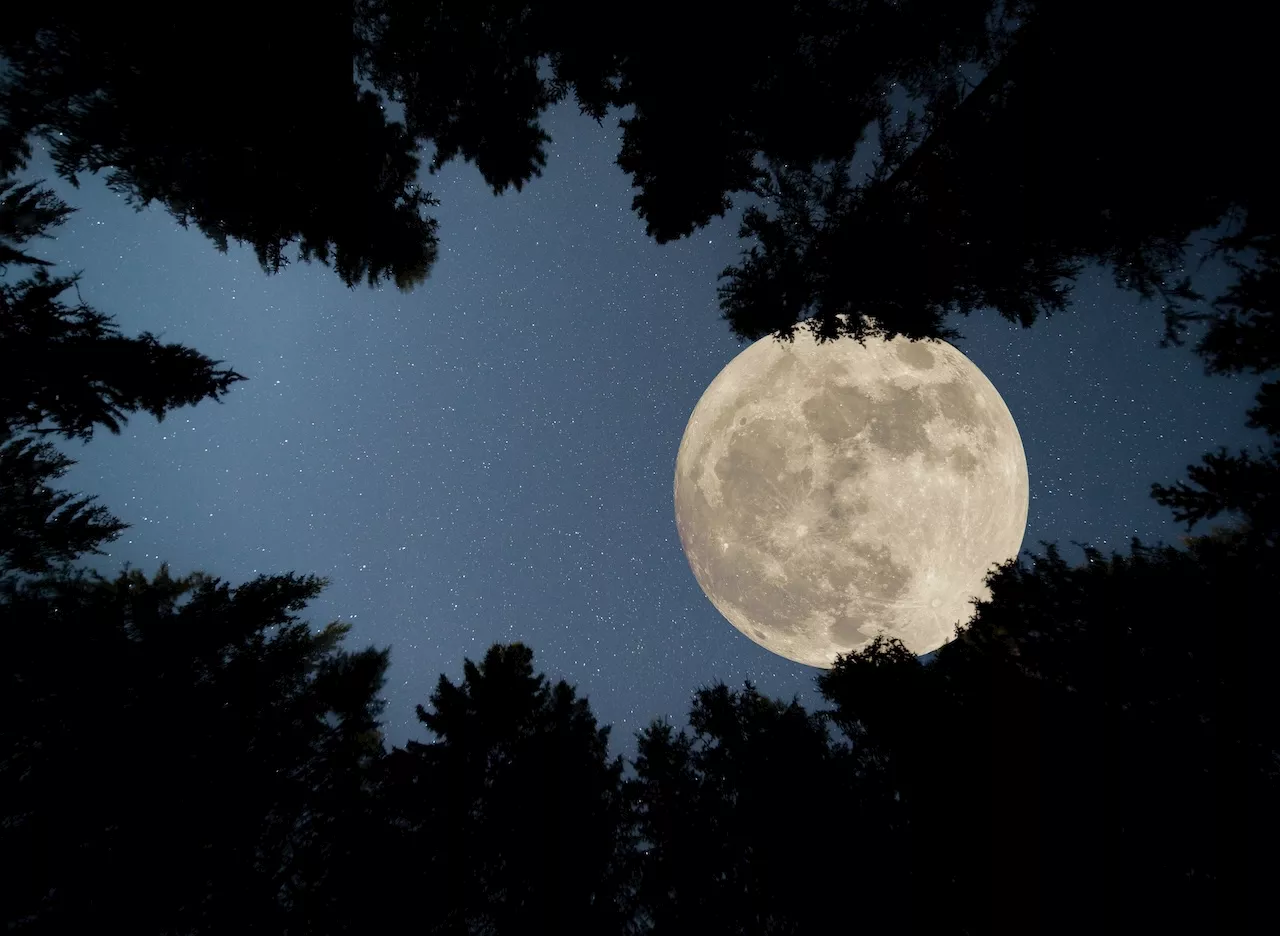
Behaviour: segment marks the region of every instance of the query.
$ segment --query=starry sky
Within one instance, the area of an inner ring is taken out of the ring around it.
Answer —
[[[764,692],[817,704],[813,670],[777,657],[736,632],[704,598],[683,556],[672,512],[673,466],[685,422],[704,389],[740,349],[715,305],[716,276],[739,255],[736,212],[684,242],[657,246],[630,209],[631,182],[613,163],[621,136],[614,117],[597,126],[569,104],[549,111],[545,124],[554,139],[543,178],[496,198],[472,166],[456,162],[423,182],[438,198],[442,254],[430,280],[413,292],[347,288],[326,268],[299,264],[268,277],[246,247],[221,254],[196,230],[183,230],[158,206],[137,214],[92,176],[74,190],[39,155],[24,177],[45,179],[79,212],[36,254],[82,274],[82,298],[133,335],[146,329],[223,361],[251,379],[234,387],[226,402],[177,411],[161,424],[139,415],[121,435],[65,447],[77,461],[66,486],[94,495],[133,527],[89,565],[111,574],[127,562],[151,574],[163,560],[177,573],[202,569],[235,584],[261,573],[315,573],[332,582],[307,615],[316,626],[336,618],[352,622],[351,646],[392,646],[385,724],[389,743],[427,736],[412,715],[443,671],[453,677],[495,641],[522,640],[534,649],[537,668],[578,685],[622,752],[651,718],[683,722],[693,690],[714,681],[754,681]],[[1171,542],[1184,532],[1147,494],[1152,480],[1173,481],[1208,448],[1255,444],[1259,437],[1242,425],[1257,381],[1207,376],[1190,348],[1160,349],[1160,312],[1093,273],[1081,278],[1073,308],[1026,331],[989,313],[958,320],[962,349],[998,388],[1019,426],[1029,466],[1031,499],[1024,550],[1054,540],[1076,561],[1072,540],[1121,550],[1132,536]],[[1219,274],[1209,268],[1199,282],[1210,288]]]

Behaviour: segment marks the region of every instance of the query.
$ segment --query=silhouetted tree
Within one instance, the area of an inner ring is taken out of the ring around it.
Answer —
[[[1153,3],[1127,7],[1123,17],[1104,4],[1045,1],[1008,6],[987,48],[955,46],[957,60],[974,62],[969,74],[953,70],[953,81],[908,90],[921,96],[927,118],[903,125],[878,114],[881,152],[866,181],[849,179],[852,146],[806,160],[761,148],[772,181],[763,187],[767,205],[746,214],[741,235],[754,241],[742,263],[725,271],[721,305],[735,332],[748,338],[790,328],[804,318],[825,335],[864,333],[869,324],[913,337],[938,336],[946,314],[988,307],[1023,325],[1065,306],[1072,278],[1088,264],[1104,264],[1119,285],[1164,301],[1173,339],[1189,304],[1200,299],[1183,273],[1189,237],[1240,212],[1258,236],[1274,234],[1275,207],[1265,150],[1251,117],[1265,109],[1270,86],[1260,24],[1253,6],[1231,2],[1195,19],[1169,18]],[[1220,244],[1229,255],[1242,256],[1238,241]],[[925,23],[938,14],[933,9],[917,9]]]
[[[110,580],[82,571],[2,586],[0,606],[6,645],[0,721],[0,805],[0,850],[6,871],[2,915],[11,932],[57,933],[106,928],[142,933],[283,932],[295,908],[337,898],[343,885],[325,872],[326,835],[359,801],[354,781],[381,752],[377,695],[387,663],[386,651],[345,652],[339,648],[348,626],[337,623],[315,632],[296,615],[324,586],[318,578],[291,576],[262,577],[235,588],[199,574],[173,579],[164,568],[151,580],[132,570]]]
[[[96,498],[52,489],[48,483],[62,477],[74,462],[56,450],[52,444],[17,437],[0,445],[0,535],[0,575],[10,572],[41,574],[88,553],[101,553],[100,546],[113,540],[128,526],[112,516],[105,506],[93,504]]]
[[[927,922],[957,932],[1073,932],[1104,915],[1120,928],[1250,930],[1276,867],[1266,845],[1280,828],[1280,726],[1275,717],[1279,700],[1269,668],[1278,643],[1265,611],[1279,584],[1274,552],[1231,536],[1194,539],[1185,550],[1134,543],[1128,556],[1085,549],[1085,564],[1071,568],[1051,545],[1044,556],[1005,566],[992,580],[992,599],[928,667],[897,646],[880,644],[840,661],[818,684],[836,708],[836,722],[886,757],[910,819],[913,865],[918,891],[912,906],[928,908]]]
[[[422,924],[437,933],[622,932],[628,923],[628,833],[621,787],[622,759],[608,757],[608,728],[599,728],[587,703],[568,685],[533,673],[532,652],[521,644],[492,646],[479,665],[466,660],[461,684],[442,675],[428,707],[418,706],[418,718],[438,739],[430,743],[411,742],[391,753],[387,767],[389,798],[402,829],[403,860],[394,880],[407,893],[420,894],[431,915]]]
[[[946,314],[988,306],[1022,324],[1066,306],[1071,279],[1088,264],[1106,264],[1120,284],[1164,301],[1173,339],[1200,298],[1183,274],[1188,237],[1240,212],[1256,236],[1275,233],[1262,113],[1268,98],[1264,20],[1256,5],[1231,0],[1200,19],[1169,17],[1157,4],[1141,3],[1122,16],[1098,0],[857,2],[768,4],[746,17],[739,5],[715,4],[693,17],[668,0],[637,10],[573,3],[360,1],[308,8],[308,43],[294,42],[295,16],[241,4],[183,21],[180,44],[173,24],[100,10],[28,7],[10,16],[0,50],[11,65],[0,92],[0,170],[25,163],[32,135],[47,141],[64,176],[109,169],[108,183],[139,205],[158,200],[183,223],[193,222],[222,248],[232,239],[252,244],[266,269],[278,270],[295,242],[300,256],[332,263],[346,282],[393,280],[405,288],[425,277],[436,254],[435,223],[421,213],[433,201],[416,188],[417,146],[432,147],[431,170],[459,157],[475,163],[495,192],[524,185],[547,161],[543,111],[572,92],[585,114],[600,120],[613,108],[628,108],[618,161],[638,189],[633,206],[659,242],[685,236],[726,211],[737,194],[754,200],[740,233],[752,243],[740,264],[725,271],[720,304],[736,333],[753,338],[807,320],[825,336],[879,328],[916,337],[941,334]],[[879,150],[868,179],[848,175],[860,148]],[[895,121],[891,99],[900,90],[918,116]],[[283,107],[264,89],[306,81]],[[387,120],[378,94],[403,106],[404,124]],[[1222,248],[1237,260],[1246,253],[1228,237]]]
[[[51,238],[50,230],[64,223],[73,210],[40,182],[18,183],[15,179],[0,179],[0,273],[7,273],[10,264],[50,266],[50,262],[24,253],[20,248],[35,238]]]
[[[774,5],[765,11],[770,29],[726,3],[690,19],[676,3],[610,10],[578,2],[534,5],[508,2],[414,4],[392,0],[362,0],[309,7],[306,44],[293,41],[299,24],[294,14],[241,3],[177,23],[92,10],[28,7],[10,15],[0,50],[11,68],[0,90],[0,172],[25,164],[32,135],[48,142],[61,175],[109,170],[108,183],[139,206],[158,200],[183,224],[194,223],[222,249],[233,239],[253,245],[265,270],[278,271],[294,242],[303,258],[331,262],[347,284],[389,278],[405,289],[425,277],[436,255],[436,225],[420,211],[434,202],[414,186],[418,145],[433,147],[432,171],[458,156],[475,163],[495,192],[520,187],[542,169],[548,136],[539,121],[546,107],[574,93],[583,112],[598,120],[612,107],[635,107],[626,120],[620,162],[640,190],[634,205],[658,241],[681,237],[727,209],[731,192],[754,192],[765,176],[755,163],[759,154],[801,162],[836,157],[848,152],[883,108],[883,95],[895,80],[935,96],[956,83],[956,63],[990,54],[1007,28],[988,29],[994,1]],[[353,72],[404,109],[404,124],[386,121],[378,96],[357,86]],[[302,83],[283,106],[267,89]]]
[[[635,779],[627,785],[636,807],[641,843],[640,921],[657,933],[819,933],[851,913],[844,893],[855,879],[860,890],[877,896],[858,910],[857,918],[869,930],[891,925],[904,912],[898,897],[907,890],[895,807],[877,765],[830,741],[823,717],[806,712],[797,702],[786,703],[761,696],[750,684],[736,693],[721,684],[698,691],[689,716],[691,732],[676,732],[666,723],[656,722],[640,734]]]
[[[1246,450],[1231,455],[1224,449],[1205,455],[1200,465],[1188,466],[1188,479],[1169,486],[1153,483],[1152,494],[1158,502],[1172,509],[1177,520],[1187,522],[1189,529],[1224,512],[1234,514],[1243,521],[1242,533],[1275,549],[1280,535],[1280,381],[1271,378],[1262,384],[1255,397],[1255,404],[1247,413],[1247,426],[1265,431],[1269,441],[1252,453]],[[1231,249],[1252,251],[1255,259],[1249,266],[1235,259],[1240,278],[1209,312],[1184,315],[1185,320],[1208,320],[1211,324],[1196,346],[1209,373],[1273,375],[1280,369],[1280,238],[1256,233],[1247,226],[1231,239]]]
[[[58,298],[76,285],[78,277],[52,277],[43,268],[15,284],[0,284],[0,431],[47,433],[88,440],[97,427],[118,433],[128,415],[142,410],[161,420],[168,411],[209,399],[220,400],[242,376],[188,347],[173,343],[164,344],[147,332],[133,339],[120,335],[111,318],[80,301],[69,307]]]
[[[186,10],[181,17],[127,16],[117,10],[30,5],[7,13],[0,51],[10,67],[0,86],[0,173],[27,164],[32,135],[47,142],[60,175],[75,183],[78,173],[107,170],[107,183],[139,209],[157,200],[182,224],[194,224],[223,251],[231,240],[251,244],[265,270],[276,271],[288,262],[287,249],[296,242],[300,258],[331,264],[347,284],[388,280],[405,289],[425,279],[436,256],[436,223],[422,212],[435,202],[416,185],[417,146],[402,124],[388,121],[377,95],[358,86],[353,73],[354,42],[351,4],[325,2],[309,6],[302,20],[292,8],[239,2],[214,11]]]
[[[538,122],[548,106],[565,98],[568,89],[540,74],[540,63],[549,53],[558,28],[565,26],[561,9],[576,4],[545,4],[534,7],[522,2],[449,2],[426,5],[402,0],[361,0],[356,4],[357,67],[367,80],[403,108],[406,129],[412,138],[433,145],[434,153],[429,168],[433,173],[458,156],[475,165],[496,195],[513,186],[518,191],[546,165],[545,145],[551,139]]]
[[[87,441],[98,427],[117,433],[129,415],[142,409],[161,420],[172,409],[209,399],[220,400],[242,376],[184,345],[162,343],[150,334],[125,339],[108,317],[82,302],[68,307],[58,297],[76,285],[78,277],[52,277],[45,268],[51,264],[22,250],[31,239],[51,237],[50,230],[63,223],[72,210],[40,183],[17,184],[8,179],[0,183],[0,265],[36,266],[34,273],[15,282],[0,282],[0,575],[10,572],[42,573],[114,539],[126,526],[93,499],[49,488],[74,462],[39,437],[54,434]]]
[[[0,282],[0,440],[24,431],[88,440],[99,426],[117,434],[129,414],[142,410],[161,420],[169,410],[209,399],[219,400],[242,376],[182,344],[162,344],[149,332],[131,340],[120,335],[111,317],[95,311],[82,300],[70,307],[58,300],[70,288],[78,289],[79,276],[51,277],[46,268],[52,264],[18,249],[33,239],[53,237],[50,230],[64,223],[73,210],[38,181],[19,186],[11,180],[0,181],[0,264],[38,267],[32,275],[14,282]]]
[[[634,115],[622,121],[624,136],[618,162],[639,190],[632,205],[659,243],[682,237],[726,212],[735,193],[760,193],[769,177],[764,160],[791,165],[810,165],[850,154],[885,107],[885,96],[898,82],[925,96],[959,80],[958,63],[988,57],[1000,43],[1006,23],[992,19],[998,5],[987,0],[944,3],[922,0],[902,3],[868,2],[769,4],[743,16],[742,7],[717,3],[694,18],[677,2],[646,6],[645,15],[630,17],[607,45],[618,48],[615,105],[634,106]],[[1023,4],[1006,4],[1011,12]]]
[[[866,751],[880,751],[910,817],[912,862],[918,890],[913,906],[928,907],[927,894],[938,896],[942,915],[925,913],[928,926],[970,932],[1076,932],[1104,916],[1120,929],[1257,931],[1269,914],[1269,895],[1280,864],[1271,845],[1280,830],[1280,696],[1271,668],[1280,644],[1271,609],[1280,590],[1280,456],[1280,383],[1270,379],[1259,388],[1248,422],[1269,436],[1257,453],[1209,453],[1184,482],[1153,486],[1153,496],[1190,529],[1225,512],[1234,522],[1203,535],[1185,537],[1183,549],[1133,542],[1127,556],[1084,547],[1084,564],[1070,567],[1051,544],[1044,555],[1009,563],[991,577],[991,601],[979,603],[973,621],[925,667],[899,644],[877,641],[819,678],[819,689],[837,707],[832,718]],[[1212,322],[1197,346],[1210,372],[1272,375],[1280,365],[1275,240],[1257,230],[1254,213],[1225,249],[1254,252],[1249,264],[1235,258],[1240,278],[1208,311],[1186,316]]]
[[[931,98],[955,93],[957,63],[991,56],[1006,39],[1008,17],[992,19],[998,5],[990,0],[800,4],[768,4],[745,17],[740,6],[724,3],[704,4],[693,18],[682,5],[665,0],[632,10],[574,2],[534,5],[512,2],[417,4],[388,0],[365,0],[357,12],[361,72],[403,106],[411,135],[436,143],[433,170],[458,154],[475,163],[496,191],[523,185],[544,166],[547,135],[538,122],[544,109],[572,92],[584,113],[599,121],[614,107],[634,109],[622,122],[623,138],[618,162],[639,190],[632,205],[659,243],[682,237],[727,211],[734,193],[757,193],[768,176],[758,164],[760,155],[804,164],[849,153],[884,108],[884,94],[898,81]],[[470,53],[465,63],[456,58],[460,48]],[[1005,4],[1010,17],[1022,5]]]

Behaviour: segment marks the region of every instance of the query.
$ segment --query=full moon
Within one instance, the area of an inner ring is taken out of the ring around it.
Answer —
[[[789,344],[768,336],[747,347],[718,374],[694,408],[677,453],[674,497],[677,529],[694,576],[711,602],[734,627],[763,647],[796,662],[824,668],[880,635],[897,638],[919,655],[945,644],[973,614],[972,600],[990,597],[984,580],[991,567],[1018,555],[1030,506],[1027,465],[1019,433],[1004,400],[975,364],[947,342],[845,338],[820,344],[802,327]]]

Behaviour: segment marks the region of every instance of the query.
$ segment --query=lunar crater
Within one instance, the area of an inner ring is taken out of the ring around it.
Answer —
[[[971,362],[946,342],[842,341],[818,345],[805,333],[788,345],[766,338],[745,349],[713,380],[691,416],[677,456],[675,487],[676,525],[694,576],[716,608],[747,637],[794,661],[829,667],[837,654],[860,647],[879,633],[897,637],[918,654],[937,648],[972,611],[971,598],[987,596],[983,578],[991,565],[1014,556],[1020,547],[1028,508],[1027,465],[1015,424],[995,389]]]

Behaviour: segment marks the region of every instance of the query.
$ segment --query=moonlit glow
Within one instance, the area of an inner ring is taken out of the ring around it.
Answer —
[[[896,637],[915,653],[926,653],[951,639],[956,625],[972,617],[972,600],[990,595],[983,581],[991,567],[1017,555],[1027,523],[1029,485],[1025,456],[1015,422],[997,391],[973,363],[947,342],[867,339],[864,345],[848,338],[820,344],[803,328],[789,344],[767,336],[743,350],[710,384],[691,415],[677,454],[674,507],[680,538],[696,579],[712,603],[738,630],[771,651],[798,662],[823,667],[881,634]]]

